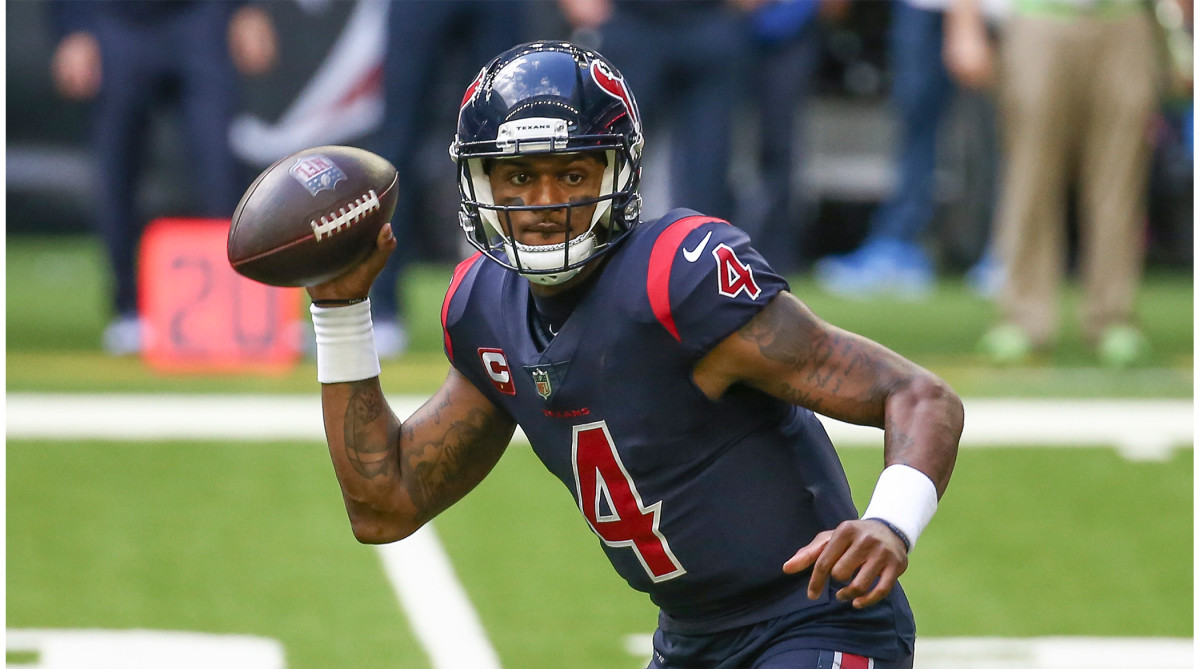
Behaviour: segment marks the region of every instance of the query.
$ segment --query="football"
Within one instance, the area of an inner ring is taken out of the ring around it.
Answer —
[[[390,220],[396,206],[398,185],[396,169],[386,159],[360,148],[329,145],[306,149],[288,156],[267,168],[248,188],[233,214],[227,242],[227,258],[235,271],[258,282],[275,286],[311,286],[332,279],[364,259],[373,250],[379,229]]]

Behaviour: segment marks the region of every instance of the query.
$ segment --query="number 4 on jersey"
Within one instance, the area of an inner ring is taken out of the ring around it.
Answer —
[[[648,507],[644,506],[636,487],[618,454],[606,424],[602,421],[573,427],[572,459],[580,509],[595,532],[607,545],[631,548],[653,582],[665,581],[687,573],[672,552],[659,527],[661,500]]]
[[[719,244],[712,252],[718,267],[718,290],[720,294],[734,299],[743,291],[753,300],[758,298],[761,290],[754,278],[752,268],[738,258],[732,248],[725,244]]]

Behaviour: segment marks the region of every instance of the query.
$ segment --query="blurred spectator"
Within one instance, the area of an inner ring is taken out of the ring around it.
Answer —
[[[1148,261],[1190,265],[1194,260],[1194,167],[1193,28],[1191,0],[1156,0],[1156,15],[1166,41],[1170,65],[1169,88],[1155,133],[1155,149],[1151,170],[1149,198],[1149,219],[1151,227],[1149,237]]]
[[[798,129],[803,127],[814,76],[821,54],[821,35],[818,17],[820,13],[837,14],[843,9],[844,3],[827,0],[760,0],[750,16],[750,29],[752,37],[751,98],[757,114],[759,176],[762,182],[764,204],[744,224],[773,268],[780,273],[790,273],[797,270],[802,222],[808,215],[808,207],[799,206],[797,193],[792,188],[796,175],[804,171],[795,162],[795,139]]]
[[[238,72],[258,75],[270,69],[276,58],[275,35],[270,17],[258,6],[228,2],[156,2],[99,0],[91,2],[57,1],[49,5],[58,42],[52,61],[53,78],[62,96],[75,101],[94,100],[92,136],[96,162],[95,225],[105,244],[115,283],[112,301],[115,317],[104,331],[103,346],[109,354],[122,355],[141,351],[141,328],[137,313],[136,252],[144,222],[136,211],[135,196],[142,177],[147,129],[153,110],[170,105],[180,115],[194,167],[196,215],[230,218],[246,184],[229,145],[227,130],[238,105]]]
[[[1145,195],[1150,153],[1149,131],[1162,81],[1157,36],[1147,4],[1130,2],[1075,2],[1067,0],[1022,0],[1005,30],[999,67],[1001,86],[1001,119],[1007,163],[997,231],[998,248],[1006,274],[999,298],[1000,322],[981,339],[981,347],[996,363],[1012,362],[1053,344],[1057,330],[1057,292],[1067,268],[1067,193],[1074,182],[1079,195],[1079,275],[1083,285],[1082,331],[1106,365],[1121,366],[1136,363],[1148,353],[1148,343],[1134,323],[1133,306],[1144,259]]]
[[[921,240],[933,217],[938,132],[957,91],[955,82],[967,89],[985,88],[991,82],[991,44],[977,4],[955,0],[903,0],[894,4],[889,33],[889,64],[892,75],[891,100],[900,125],[900,138],[895,161],[897,180],[892,196],[872,216],[867,236],[859,248],[848,254],[820,259],[813,269],[822,288],[834,293],[848,295],[894,294],[916,299],[930,292],[935,280],[935,268]]]
[[[638,95],[639,107],[647,125],[670,125],[669,207],[686,207],[729,220],[734,214],[735,202],[728,178],[732,153],[734,111],[742,100],[748,47],[744,15],[762,0],[559,0],[564,16],[575,30],[572,40],[600,50],[615,64]]]
[[[451,77],[462,81],[464,91],[475,71],[463,77],[450,65],[460,62],[451,56],[465,44],[468,64],[486,63],[493,56],[524,40],[523,9],[521,0],[440,0],[436,2],[391,2],[389,6],[386,50],[383,73],[385,114],[376,152],[392,161],[397,170],[401,188],[392,227],[401,240],[411,237],[420,215],[419,195],[412,186],[423,168],[419,148],[430,132],[446,133],[433,127],[433,119],[441,116],[435,106],[430,104],[430,93],[438,87],[439,77]],[[404,269],[412,259],[411,246],[401,243],[376,281],[371,293],[372,308],[377,352],[384,358],[399,356],[407,349],[408,337],[399,287]]]

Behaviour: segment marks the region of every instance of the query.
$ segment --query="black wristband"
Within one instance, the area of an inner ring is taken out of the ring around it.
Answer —
[[[872,517],[864,519],[869,520],[878,521],[884,525],[901,539],[905,545],[906,553],[911,551],[911,543],[908,537],[902,530],[892,523],[882,518],[876,517]]]
[[[312,304],[318,307],[332,307],[349,306],[366,301],[369,298],[363,297],[359,298],[339,299],[316,299],[312,300]]]

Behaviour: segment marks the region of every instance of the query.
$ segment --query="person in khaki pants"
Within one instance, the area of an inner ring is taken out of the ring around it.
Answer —
[[[1066,271],[1066,214],[1068,189],[1074,181],[1079,194],[1080,238],[1079,276],[1083,286],[1082,329],[1104,364],[1123,366],[1139,362],[1150,348],[1133,321],[1133,306],[1143,266],[1143,230],[1146,214],[1145,191],[1150,155],[1147,127],[1157,106],[1160,84],[1157,33],[1144,3],[1118,1],[1018,0],[1003,36],[999,65],[1001,126],[1007,163],[996,234],[1006,277],[999,298],[1000,322],[981,339],[981,349],[998,363],[1017,362],[1033,351],[1053,346],[1058,319],[1057,292]]]

